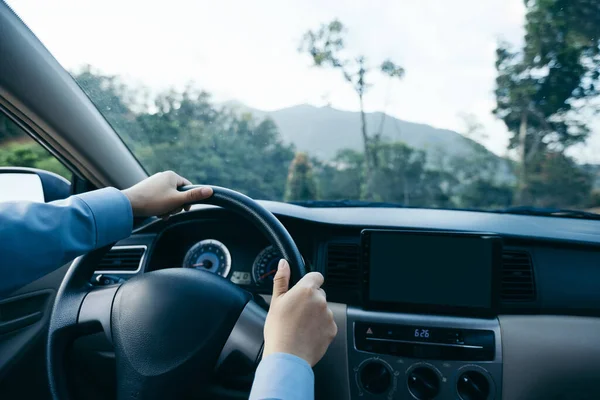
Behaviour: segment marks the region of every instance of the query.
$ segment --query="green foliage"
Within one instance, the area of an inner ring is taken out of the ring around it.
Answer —
[[[171,91],[158,95],[154,100],[155,113],[134,103],[134,95],[114,77],[90,76],[89,71],[85,71],[81,80],[79,75],[74,76],[85,91],[91,95],[98,108],[109,107],[111,111],[104,114],[108,121],[117,130],[148,172],[153,173],[169,169],[174,170],[193,181],[218,185],[241,191],[252,197],[262,199],[283,200],[287,172],[294,155],[293,147],[283,143],[276,127],[271,120],[258,121],[248,114],[238,115],[226,109],[220,109],[213,104],[208,93],[189,88],[182,92]],[[110,107],[110,98],[118,96],[117,107]],[[136,113],[133,108],[141,108]]]
[[[573,106],[567,99],[579,99],[597,95],[600,88],[599,76],[600,72],[600,3],[596,0],[526,0],[527,11],[526,18],[525,54],[526,62],[536,68],[547,68],[548,72],[542,81],[539,95],[545,99],[541,107],[548,107],[552,112],[557,106],[566,112]]]
[[[138,94],[132,89],[120,81],[119,77],[112,75],[104,75],[94,70],[91,66],[87,65],[73,75],[75,80],[92,101],[96,107],[129,147],[133,148],[148,139],[143,134],[137,121],[137,115],[131,110],[136,106]]]
[[[303,201],[319,198],[328,200],[363,199],[390,202],[419,207],[504,208],[514,204],[514,182],[506,181],[506,173],[499,171],[507,165],[475,141],[467,141],[471,147],[469,153],[460,157],[444,155],[443,151],[437,156],[411,147],[404,143],[388,141],[376,135],[369,139],[367,153],[371,154],[372,180],[368,186],[366,153],[342,148],[331,161],[320,160],[305,153],[296,153],[294,147],[283,142],[278,128],[271,119],[258,120],[250,114],[239,114],[227,108],[216,106],[208,93],[190,88],[180,92],[172,90],[141,102],[138,93],[123,85],[117,77],[100,75],[88,67],[75,76],[78,82],[148,171],[152,173],[168,169],[175,170],[194,182],[225,186],[259,199]],[[527,185],[523,187],[530,205],[548,207],[596,207],[600,202],[598,193],[591,194],[592,175],[600,176],[597,166],[579,166],[562,152],[553,150],[547,144],[538,144],[538,151],[531,154],[527,167]],[[25,166],[51,170],[69,178],[69,172],[39,145],[31,141],[17,128],[0,118],[0,134],[11,139],[0,146],[0,165]],[[529,101],[537,92],[535,79],[523,81],[519,71],[523,57],[506,53],[505,86],[505,122],[510,123],[513,113],[518,116],[522,110],[532,111]],[[483,128],[472,118],[467,118],[466,136],[475,140],[484,138]],[[544,131],[543,121],[532,116],[528,125],[528,144],[539,130]],[[393,76],[403,73],[391,62],[383,69]],[[517,118],[514,126],[518,129],[520,122]]]
[[[151,172],[157,172],[166,169],[173,169],[195,182],[209,183],[223,186],[241,191],[254,198],[279,200],[283,198],[287,169],[294,155],[293,148],[282,143],[275,125],[269,119],[259,123],[249,116],[238,117],[228,113],[219,113],[212,123],[205,124],[196,119],[188,120],[183,115],[173,116],[162,115],[168,126],[172,126],[171,116],[181,127],[175,136],[169,136],[168,141],[139,147],[134,151],[144,166]],[[160,131],[160,122],[156,128]]]
[[[290,165],[287,180],[284,201],[298,201],[317,200],[317,187],[312,166],[306,153],[297,153]]]
[[[570,208],[584,208],[588,206],[590,201],[592,184],[590,175],[586,173],[569,157],[560,152],[539,153],[528,167],[529,182],[526,190],[530,205],[541,207]]]
[[[365,169],[364,153],[346,149],[340,150],[332,161],[322,161],[299,153],[294,160],[294,148],[283,143],[277,128],[271,120],[258,121],[249,114],[239,115],[227,109],[215,106],[206,92],[188,89],[182,92],[171,91],[158,95],[153,102],[154,113],[144,109],[133,111],[136,102],[120,100],[106,117],[113,126],[132,126],[126,137],[132,138],[131,148],[150,173],[172,168],[195,182],[211,183],[233,188],[256,198],[278,200],[307,200],[319,197],[323,199],[351,199],[366,198]],[[435,207],[502,208],[511,205],[514,190],[509,184],[498,179],[500,161],[475,142],[471,142],[472,148],[469,156],[451,158],[433,169],[425,153],[398,142],[387,142],[376,138],[369,144],[373,157],[373,185],[368,195],[375,200],[400,203],[412,206]],[[115,96],[134,97],[113,77],[95,77],[85,75],[85,79],[80,82],[86,91],[108,101]],[[545,174],[532,189],[537,195],[548,188],[541,187],[539,182],[552,178],[547,174],[558,173],[551,163],[543,168]],[[483,135],[481,126],[475,120],[467,122],[467,136],[476,139]],[[541,203],[548,204],[554,195],[547,195]],[[578,167],[568,163],[570,173]],[[575,186],[580,187],[582,182],[576,180]]]
[[[492,209],[506,208],[512,206],[514,189],[510,183],[503,179],[502,168],[506,168],[504,161],[495,157],[476,141],[469,142],[470,154],[465,157],[452,157],[446,165],[439,167],[455,178],[452,189],[452,196],[457,206],[464,208]],[[466,127],[465,136],[474,140],[485,138],[483,127],[473,115],[464,115]]]
[[[34,141],[17,125],[5,115],[0,112],[0,166],[24,167],[41,169],[56,173],[70,180],[72,173],[45,149],[41,145]]]
[[[532,200],[530,186],[537,186],[536,176],[529,176],[529,170],[536,170],[528,165],[535,159],[544,160],[544,154],[559,152],[586,139],[589,133],[587,122],[580,117],[579,112],[588,104],[584,101],[600,94],[600,3],[596,0],[526,0],[526,33],[522,51],[514,51],[503,45],[498,46],[496,67],[498,72],[496,94],[497,106],[493,113],[502,119],[512,134],[510,147],[519,149],[519,177],[516,200],[518,204],[527,204]]]
[[[405,70],[400,66],[396,64],[390,60],[386,60],[381,64],[380,68],[382,73],[392,78],[396,78],[400,79],[404,76],[405,72]]]
[[[453,180],[452,176],[441,171],[426,169],[427,158],[424,151],[414,149],[400,142],[391,143],[379,141],[372,144],[373,152],[376,156],[372,198],[378,201],[401,203],[406,206],[419,206],[438,207],[448,207],[452,205],[450,198],[449,188]]]
[[[4,146],[0,147],[0,166],[8,166],[36,168],[56,173],[70,180],[72,174],[61,163],[39,144],[30,139],[26,139],[19,142],[14,142]]]
[[[594,208],[600,208],[600,189],[596,189],[591,192],[589,207]]]
[[[343,50],[345,46],[344,39],[345,28],[339,20],[336,19],[327,24],[322,24],[317,31],[309,30],[304,34],[298,49],[299,52],[308,52],[312,58],[315,66],[328,66],[336,68],[342,68],[344,63],[339,57],[339,52]]]
[[[13,140],[25,138],[26,136],[25,132],[4,114],[0,111],[0,145]]]
[[[497,184],[481,178],[477,178],[463,186],[460,196],[461,205],[465,208],[486,209],[503,209],[511,206],[513,202],[513,188],[507,185]]]
[[[352,200],[361,198],[361,185],[363,181],[364,161],[364,157],[362,153],[349,149],[343,149],[338,151],[332,162],[322,162],[319,160],[312,160],[315,167],[318,185],[318,191],[320,198],[330,200]]]
[[[493,112],[499,118],[503,120],[509,130],[512,134],[511,138],[510,147],[514,148],[519,145],[517,135],[523,116],[528,117],[536,106],[533,101],[537,87],[537,82],[532,76],[522,59],[522,54],[512,51],[507,44],[500,44],[496,52],[496,66],[497,72],[495,96],[496,94],[496,107]],[[528,121],[529,136],[533,136],[540,128],[541,123],[539,118],[532,118],[532,121]]]

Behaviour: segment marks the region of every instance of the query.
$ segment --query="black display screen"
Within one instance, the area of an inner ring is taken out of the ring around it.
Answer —
[[[488,235],[428,232],[396,231],[372,231],[363,231],[363,255],[366,266],[366,288],[368,301],[373,303],[431,305],[453,308],[469,308],[483,310],[490,310],[494,304],[494,277],[500,252],[500,242],[497,237]]]

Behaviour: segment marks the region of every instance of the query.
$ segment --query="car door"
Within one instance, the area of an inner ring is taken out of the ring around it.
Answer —
[[[45,361],[45,341],[49,318],[54,298],[68,267],[64,265],[50,273],[10,293],[0,294],[0,398],[7,399],[33,398],[38,399],[51,398],[48,388]],[[5,115],[0,112],[0,167],[17,167],[40,168],[62,176],[68,179],[71,175],[70,171],[39,144],[32,139]],[[28,174],[15,174],[16,169],[11,172],[12,179],[0,179],[0,200],[19,195],[24,188],[24,178],[20,182],[19,177]],[[59,197],[67,197],[70,192],[63,187]],[[27,268],[26,264],[19,268]]]

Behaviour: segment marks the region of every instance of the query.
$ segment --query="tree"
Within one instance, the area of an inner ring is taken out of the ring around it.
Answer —
[[[554,150],[563,150],[571,145],[585,140],[589,132],[588,124],[577,116],[588,104],[587,100],[594,98],[600,93],[600,4],[597,0],[525,0],[528,11],[526,15],[526,31],[524,52],[524,62],[540,77],[535,100],[540,116],[547,120],[542,119],[542,128],[551,134],[544,137]]]
[[[133,109],[137,106],[136,101],[137,93],[131,88],[122,83],[118,76],[110,75],[104,75],[95,70],[89,65],[85,65],[78,71],[73,72],[73,76],[76,81],[113,128],[121,137],[128,146],[132,148],[145,141],[138,124],[136,122],[136,115]]]
[[[518,157],[520,165],[519,167],[517,197],[519,202],[528,202],[524,197],[527,183],[527,164],[530,159],[535,156],[543,140],[542,125],[542,119],[547,122],[544,116],[540,117],[540,113],[534,101],[539,82],[532,75],[530,70],[523,60],[522,54],[514,52],[505,44],[501,44],[498,48],[496,53],[497,57],[496,66],[498,73],[495,92],[497,105],[493,112],[498,117],[503,120],[508,129],[512,134],[510,141],[509,148],[517,148],[519,153]]]
[[[293,147],[282,142],[280,135],[274,123],[268,119],[259,122],[249,114],[239,115],[229,111],[215,109],[204,96],[188,102],[189,112],[180,114],[179,108],[170,109],[154,118],[145,114],[147,131],[161,132],[163,126],[174,127],[176,135],[167,140],[136,149],[136,154],[146,168],[153,172],[165,169],[172,169],[184,175],[194,182],[204,182],[228,187],[258,199],[279,200],[283,199],[288,167],[294,156]],[[199,116],[200,109],[211,116],[206,120]],[[194,109],[198,114],[194,115]]]
[[[540,89],[541,95],[546,97],[544,104],[553,107],[552,103],[560,104],[567,111],[575,105],[571,102],[567,103],[566,99],[582,99],[596,96],[600,88],[599,76],[600,72],[600,3],[596,0],[524,0],[528,10],[526,15],[525,58],[527,63],[539,69],[544,68],[548,69]]]
[[[322,24],[316,31],[309,30],[305,33],[301,41],[299,51],[310,55],[315,66],[320,67],[328,67],[340,70],[344,78],[352,87],[358,97],[359,101],[361,120],[361,132],[363,140],[365,173],[365,188],[364,197],[371,200],[375,194],[372,185],[376,158],[372,152],[374,148],[370,144],[370,140],[364,108],[364,95],[371,85],[367,82],[367,77],[371,70],[364,55],[359,55],[353,58],[342,56],[345,48],[345,26],[337,19],[326,24]],[[378,68],[381,73],[391,78],[402,79],[405,72],[403,68],[388,59],[382,62]]]
[[[9,142],[10,141],[22,139],[26,137],[26,133],[17,125],[4,114],[5,113],[0,112],[0,144]]]
[[[600,213],[600,190],[596,189],[594,190],[591,193],[589,206],[590,207],[594,209],[598,209],[595,211]]]
[[[74,76],[78,82],[149,173],[172,169],[196,182],[216,184],[238,190],[258,199],[283,200],[287,170],[294,156],[293,146],[284,144],[275,124],[269,119],[258,121],[249,114],[240,115],[226,108],[218,107],[213,104],[209,93],[190,86],[181,92],[172,89],[140,102],[141,94],[124,84],[118,77],[99,74],[90,67],[86,67]]]
[[[591,198],[591,192],[592,184],[590,175],[584,171],[569,157],[560,152],[550,152],[546,153],[541,153],[530,163],[529,168],[530,183],[528,187],[529,196],[532,200],[531,205],[541,207],[564,208],[584,208],[588,206]]]
[[[427,169],[427,156],[424,151],[414,149],[401,142],[389,142],[381,140],[370,144],[375,147],[373,152],[376,156],[377,170],[376,168],[373,185],[374,191],[374,200],[379,201],[398,203],[408,206],[439,207],[447,207],[451,206],[450,189],[454,180],[452,176],[442,171]]]
[[[519,149],[519,179],[517,203],[529,203],[531,199],[526,198],[528,179],[528,163],[542,151],[561,151],[574,144],[585,140],[589,132],[587,124],[578,117],[578,113],[585,104],[584,100],[597,96],[599,88],[600,66],[600,3],[594,0],[524,0],[527,7],[525,45],[521,52],[512,51],[504,43],[498,47],[496,67],[498,71],[496,95],[497,105],[494,113],[504,121],[512,135],[510,147]]]
[[[315,178],[313,173],[312,166],[306,153],[297,153],[289,168],[284,199],[286,201],[300,201],[315,200],[317,197],[317,188]]]
[[[474,115],[462,115],[465,125],[464,136],[470,139],[469,144],[470,150],[467,155],[451,158],[446,171],[451,174],[456,180],[452,190],[455,203],[462,208],[485,208],[492,209],[509,207],[513,200],[513,188],[502,173],[510,171],[510,164],[508,160],[496,157],[477,141],[487,138],[482,126]]]
[[[513,202],[514,193],[513,188],[507,185],[503,185],[495,184],[479,177],[462,186],[460,193],[459,200],[460,207],[471,209],[502,209],[510,207]]]
[[[361,182],[363,181],[364,167],[364,158],[363,154],[351,149],[340,149],[332,161],[323,162],[316,159],[312,161],[316,173],[320,198],[331,200],[348,200],[359,199],[361,196]]]

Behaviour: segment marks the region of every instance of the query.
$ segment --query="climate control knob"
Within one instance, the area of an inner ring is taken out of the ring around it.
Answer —
[[[430,400],[435,398],[439,394],[440,388],[440,382],[439,375],[432,369],[428,367],[423,366],[413,369],[408,376],[408,387],[411,393],[416,399],[423,400]]]
[[[490,383],[487,377],[480,372],[476,371],[467,371],[459,376],[457,383],[457,392],[462,400],[487,400],[490,395]]]
[[[361,368],[359,374],[360,383],[366,391],[372,394],[382,394],[388,391],[392,383],[392,374],[390,370],[386,365],[379,361],[374,360],[372,361],[367,361]]]

